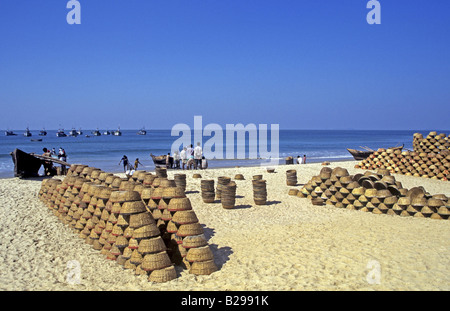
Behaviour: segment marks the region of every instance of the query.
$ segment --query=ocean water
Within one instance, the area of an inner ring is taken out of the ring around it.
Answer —
[[[122,130],[122,136],[106,135],[92,137],[91,130],[83,130],[83,134],[77,137],[56,137],[56,130],[48,130],[47,136],[38,136],[40,130],[31,130],[33,137],[23,137],[23,130],[15,130],[16,136],[5,136],[4,131],[0,134],[0,178],[13,177],[14,167],[10,153],[17,148],[29,153],[33,152],[41,154],[44,147],[58,151],[60,147],[64,148],[68,156],[66,161],[72,164],[84,164],[110,172],[123,172],[123,166],[118,164],[123,155],[127,155],[132,164],[137,157],[143,165],[139,169],[151,171],[155,168],[149,153],[157,155],[167,154],[170,150],[172,145],[179,136],[171,136],[171,130],[147,130],[147,135],[137,135],[137,130]],[[365,146],[373,149],[384,148],[404,144],[406,149],[412,150],[412,144],[413,134],[417,132],[427,135],[429,131],[403,130],[390,131],[332,130],[279,130],[279,157],[277,161],[281,164],[285,164],[285,157],[290,156],[307,155],[307,162],[315,162],[343,160],[353,160],[346,148],[361,149],[360,146]],[[257,165],[267,163],[267,159],[248,158],[248,136],[246,142],[246,159],[225,159],[221,160],[209,159],[209,167],[227,167]],[[271,148],[269,132],[268,145],[268,152]],[[211,138],[203,137],[203,144]],[[43,138],[41,142],[30,140]],[[441,133],[448,133],[448,131],[437,131]],[[91,137],[85,137],[86,133]],[[224,157],[226,151],[224,146]]]

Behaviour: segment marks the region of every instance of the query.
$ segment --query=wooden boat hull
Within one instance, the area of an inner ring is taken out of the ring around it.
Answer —
[[[155,166],[166,166],[166,156],[164,155],[159,156],[155,156],[152,154],[149,155],[151,156]],[[170,163],[173,163],[173,159],[174,158],[170,157]]]
[[[367,158],[376,151],[362,151],[354,149],[347,148],[347,149],[352,156],[353,156],[355,160],[363,160]],[[401,146],[389,148],[392,149],[397,150],[402,150],[404,146],[404,144]]]
[[[11,154],[14,165],[14,176],[20,178],[39,177],[39,170],[43,164],[49,162],[63,165],[64,166],[70,166],[70,164],[66,162],[56,159],[39,155],[31,154],[25,152],[19,149],[15,149]],[[55,167],[51,166],[52,168],[48,171],[52,175],[56,175],[57,171]]]

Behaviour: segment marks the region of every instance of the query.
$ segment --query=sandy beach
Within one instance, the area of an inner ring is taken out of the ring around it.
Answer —
[[[309,199],[288,195],[290,187],[286,185],[286,169],[297,169],[299,188],[320,172],[322,164],[316,163],[303,165],[285,165],[276,167],[275,173],[269,174],[264,167],[249,167],[187,171],[187,195],[204,230],[219,270],[207,276],[196,276],[177,266],[178,279],[165,283],[152,283],[144,276],[138,276],[114,262],[108,260],[76,235],[54,215],[37,197],[42,180],[0,179],[0,290],[20,291],[31,290],[69,291],[74,290],[131,290],[160,291],[199,290],[262,291],[357,290],[367,291],[376,290],[450,290],[450,220],[382,215],[327,206],[314,206]],[[236,180],[237,188],[236,209],[223,209],[220,203],[203,204],[200,191],[200,179],[191,178],[194,173],[200,173],[203,178],[216,179],[220,176],[234,177],[238,173],[243,174],[246,180]],[[450,182],[400,175],[393,175],[407,188],[422,185],[429,193],[450,195]],[[257,173],[267,180],[268,205],[256,206],[253,201],[251,179]],[[81,282],[75,285],[67,281],[68,262],[78,260],[81,270]],[[374,284],[366,279],[374,267],[367,264],[374,261],[380,265],[380,283]],[[331,162],[330,167],[342,166],[352,174],[365,172],[354,168],[355,162]],[[168,171],[169,178],[180,171]]]

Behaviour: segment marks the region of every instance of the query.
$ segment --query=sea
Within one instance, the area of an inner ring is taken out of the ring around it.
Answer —
[[[55,148],[57,153],[59,148],[64,148],[67,155],[67,162],[71,164],[83,164],[101,169],[108,172],[119,173],[124,171],[123,167],[119,162],[125,154],[132,164],[137,157],[142,164],[138,169],[152,171],[155,167],[150,154],[159,155],[165,155],[170,152],[172,145],[180,136],[171,136],[171,130],[147,130],[147,135],[137,135],[138,130],[121,130],[122,136],[106,135],[96,136],[92,135],[92,130],[83,130],[82,134],[75,137],[56,137],[56,130],[47,130],[47,136],[39,136],[39,130],[31,130],[32,136],[28,137],[23,136],[24,130],[13,130],[18,136],[6,136],[4,130],[0,138],[0,178],[9,178],[14,177],[14,165],[10,153],[17,148],[28,153],[42,154],[43,147],[50,149]],[[408,130],[279,130],[278,157],[270,159],[281,165],[286,163],[286,157],[294,157],[306,155],[307,163],[330,161],[337,161],[354,160],[347,148],[363,150],[362,146],[374,149],[391,147],[404,144],[404,150],[412,150],[413,133],[419,132],[426,136],[430,131]],[[236,156],[231,159],[226,159],[226,150],[223,150],[225,159],[208,159],[209,168],[264,165],[269,162],[266,158],[261,158],[259,154],[255,157],[250,157],[249,146],[249,140],[246,138],[246,149],[245,156],[239,160]],[[269,134],[267,151],[271,150],[271,138]],[[202,143],[207,142],[211,137],[203,137]],[[449,131],[442,130],[437,133],[448,133]],[[234,148],[238,150],[236,141]],[[192,145],[196,145],[192,138]],[[39,173],[43,174],[43,167]]]

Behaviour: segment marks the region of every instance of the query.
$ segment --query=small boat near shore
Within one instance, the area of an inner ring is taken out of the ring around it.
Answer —
[[[61,160],[32,153],[27,153],[21,150],[16,148],[13,152],[10,153],[14,164],[14,177],[24,178],[35,177],[39,177],[39,170],[44,163],[59,164],[66,168],[71,166],[70,164]],[[50,175],[57,175],[60,167],[54,167],[53,164],[49,170]]]
[[[155,167],[160,166],[166,166],[166,155],[156,156],[152,154],[150,154],[151,157],[154,163]]]
[[[347,148],[347,149],[352,156],[353,156],[355,160],[363,160],[367,158],[376,151],[367,147],[360,147],[366,150],[364,151],[353,149]],[[397,149],[402,150],[404,146],[404,143],[402,146],[398,146],[389,148],[390,149]]]

